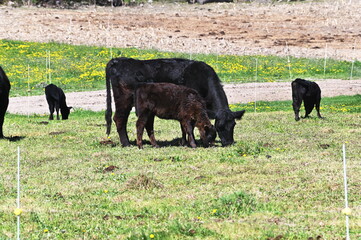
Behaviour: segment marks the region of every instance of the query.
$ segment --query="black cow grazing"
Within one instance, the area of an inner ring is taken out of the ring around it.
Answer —
[[[0,68],[0,138],[4,138],[3,131],[3,129],[4,117],[8,107],[9,101],[9,92],[11,87],[10,82],[7,76],[1,67]]]
[[[113,118],[115,122],[120,139],[121,145],[126,146],[130,145],[126,127],[129,115],[134,103],[134,93],[135,89],[139,83],[150,82],[167,82],[186,86],[194,89],[202,96],[206,103],[208,117],[215,120],[215,126],[223,146],[226,146],[234,143],[233,135],[235,124],[235,119],[241,119],[245,111],[232,112],[229,108],[227,98],[222,86],[220,80],[212,67],[203,62],[177,58],[167,59],[137,60],[129,58],[116,58],[109,61],[106,68],[107,108],[105,116],[107,124],[107,134],[110,134],[112,110],[111,107],[111,99],[110,82],[112,86],[116,110]]]
[[[308,116],[312,111],[315,105],[317,112],[317,117],[322,118],[320,114],[321,89],[320,88],[317,83],[297,78],[291,84],[292,88],[293,108],[295,116],[295,120],[298,121],[300,120],[299,113],[302,102],[303,100],[305,109],[306,112],[304,118],[307,118]]]
[[[182,133],[182,145],[186,145],[186,135],[188,135],[188,143],[194,149],[196,146],[193,130],[195,125],[199,130],[201,139],[204,147],[207,147],[214,142],[216,135],[216,131],[209,119],[206,110],[206,106],[204,100],[194,89],[169,83],[150,83],[140,85],[135,92],[135,106],[138,119],[136,124],[137,132],[137,144],[139,148],[142,148],[142,137],[145,126],[152,145],[156,147],[158,146],[154,136],[154,120],[155,116],[165,119],[172,119],[177,120],[180,122]]]
[[[53,114],[55,108],[57,115],[57,120],[59,120],[59,107],[62,116],[62,120],[67,120],[70,113],[70,109],[73,107],[68,107],[66,103],[66,98],[64,93],[62,89],[53,84],[49,84],[49,85],[45,87],[45,92],[47,103],[48,101],[49,109],[50,113],[49,120],[53,120],[54,119]]]

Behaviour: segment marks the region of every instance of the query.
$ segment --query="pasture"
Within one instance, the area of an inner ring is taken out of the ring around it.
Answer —
[[[290,101],[235,104],[229,106],[233,111],[247,109],[244,117],[236,124],[234,137],[236,144],[223,148],[218,140],[215,147],[194,149],[178,146],[181,134],[179,122],[156,119],[154,128],[160,148],[152,148],[144,134],[145,145],[142,151],[135,145],[137,117],[131,112],[128,127],[132,147],[122,148],[113,122],[110,138],[106,138],[104,112],[93,112],[76,109],[66,121],[48,121],[48,114],[27,116],[10,114],[5,115],[4,134],[11,140],[0,140],[0,239],[16,239],[16,196],[17,147],[21,155],[21,239],[223,239],[295,239],[345,239],[344,195],[341,145],[346,144],[348,167],[349,205],[353,211],[350,217],[351,239],[361,239],[360,157],[361,153],[361,95],[323,98],[321,102],[321,113],[326,119],[317,119],[313,111],[310,118],[295,122]],[[289,81],[297,77],[309,79],[359,79],[361,75],[361,63],[359,59],[359,3],[343,1],[304,4],[265,5],[237,4],[197,6],[162,5],[112,9],[103,8],[74,11],[59,9],[0,9],[1,20],[0,63],[12,83],[11,96],[44,95],[43,86],[51,82],[63,88],[65,92],[105,89],[105,65],[113,57],[125,56],[140,59],[179,57],[204,61],[214,68],[224,83]],[[122,29],[108,23],[116,20]],[[198,131],[194,130],[200,146]]]
[[[213,67],[224,83],[270,82],[279,81],[289,81],[295,77],[317,79],[333,78],[338,79],[350,79],[351,69],[353,79],[359,79],[361,75],[361,61],[352,62],[341,60],[328,59],[325,66],[325,60],[321,58],[300,58],[290,57],[290,64],[287,57],[269,56],[253,56],[247,55],[243,56],[229,55],[199,54],[192,54],[172,52],[165,52],[154,50],[143,50],[135,48],[111,48],[88,46],[82,46],[54,43],[42,43],[0,40],[0,46],[1,64],[7,73],[12,82],[11,96],[42,95],[44,84],[53,83],[67,92],[74,91],[84,91],[104,89],[105,69],[106,63],[113,57],[127,57],[139,59],[169,58],[178,57],[203,61]]]
[[[281,236],[285,239],[305,239],[320,236],[324,239],[343,239],[345,235],[345,218],[341,211],[344,206],[341,146],[346,143],[348,164],[349,204],[353,211],[350,221],[351,239],[361,238],[360,191],[361,176],[360,171],[360,95],[350,97],[324,98],[321,112],[327,119],[320,120],[312,113],[313,118],[294,121],[290,101],[280,102],[259,108],[256,113],[250,109],[235,128],[235,145],[223,149],[218,142],[216,147],[192,149],[178,146],[177,138],[181,137],[179,122],[156,119],[155,127],[158,143],[164,147],[156,149],[147,144],[139,151],[135,144],[135,115],[131,114],[129,121],[129,136],[134,145],[127,148],[121,148],[114,126],[109,139],[105,138],[104,112],[75,111],[67,121],[52,121],[46,124],[47,115],[24,116],[8,114],[4,126],[6,136],[20,136],[25,138],[16,142],[1,140],[0,197],[1,205],[0,212],[1,232],[0,239],[15,239],[16,219],[13,213],[16,197],[16,171],[17,145],[21,150],[21,207],[24,211],[21,216],[22,239],[271,239]],[[232,108],[243,108],[247,105],[231,105]]]

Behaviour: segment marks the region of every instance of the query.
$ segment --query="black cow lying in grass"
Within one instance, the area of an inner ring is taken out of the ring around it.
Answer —
[[[180,122],[182,133],[182,145],[186,145],[186,135],[188,135],[188,142],[192,149],[196,147],[195,139],[193,131],[195,125],[199,130],[201,139],[204,147],[207,147],[214,142],[216,135],[216,131],[214,127],[211,123],[207,115],[205,102],[199,94],[194,89],[169,83],[150,83],[139,85],[135,93],[135,106],[138,119],[136,124],[137,132],[137,144],[139,148],[142,148],[142,137],[145,126],[152,145],[156,147],[158,146],[154,136],[154,120],[155,116],[165,119],[172,119],[177,120]]]
[[[166,82],[186,86],[196,90],[205,101],[207,110],[208,117],[215,120],[215,127],[220,138],[223,146],[226,146],[234,143],[233,133],[236,119],[241,119],[245,111],[232,112],[229,107],[227,98],[222,86],[220,80],[212,67],[203,62],[176,58],[167,59],[137,60],[129,58],[116,58],[109,61],[106,68],[107,107],[105,116],[107,124],[107,135],[110,134],[112,112],[111,103],[111,92],[110,83],[112,86],[116,110],[113,118],[116,124],[121,144],[128,147],[130,144],[127,132],[127,124],[129,115],[131,110],[134,105],[134,91],[138,84],[148,82],[155,82],[153,83]]]
[[[295,120],[298,121],[300,120],[299,113],[302,102],[303,100],[305,109],[306,112],[304,118],[307,118],[312,111],[315,106],[316,108],[318,117],[321,118],[320,112],[321,90],[317,83],[297,78],[291,83],[292,89],[293,108],[295,116]]]
[[[66,103],[66,98],[64,93],[62,89],[53,84],[49,84],[49,85],[45,87],[45,91],[46,97],[49,107],[50,114],[49,119],[49,120],[53,120],[54,119],[53,114],[55,108],[57,115],[57,120],[59,120],[59,107],[62,116],[62,120],[67,120],[70,113],[70,109],[73,107],[68,107]]]
[[[9,101],[9,93],[11,86],[9,80],[7,76],[1,67],[0,68],[0,138],[4,138],[3,131],[3,129],[4,117],[8,107]]]

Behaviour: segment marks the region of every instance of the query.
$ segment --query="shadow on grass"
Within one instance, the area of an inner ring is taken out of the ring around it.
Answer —
[[[157,145],[158,143],[159,147],[190,147],[188,144],[183,146],[182,143],[181,145],[182,139],[180,138],[176,138],[172,140],[167,140],[163,141],[161,140],[157,140]],[[203,147],[201,140],[196,140],[197,149],[199,147]],[[143,140],[143,144],[146,145],[151,145],[150,141],[148,140]],[[215,147],[221,146],[221,142],[217,140],[215,142]],[[131,145],[135,145],[136,147],[136,141],[134,140],[135,141],[130,141]]]
[[[5,137],[3,138],[11,142],[16,142],[21,140],[25,138],[25,136],[12,136],[8,137]]]
[[[157,143],[160,148],[163,147],[191,147],[187,145],[186,146],[182,146],[181,142],[181,138],[176,138],[172,140],[167,140],[163,141],[161,140],[157,140]],[[120,144],[119,142],[115,142],[111,140],[104,140],[99,143],[102,145],[109,145],[112,147],[119,146]],[[137,146],[136,141],[137,140],[133,140],[129,142],[131,146]],[[151,145],[150,141],[148,140],[143,140],[143,145]],[[199,139],[197,142],[196,140],[197,147],[204,147]],[[216,141],[215,143],[215,147],[220,146],[221,146],[220,141]]]

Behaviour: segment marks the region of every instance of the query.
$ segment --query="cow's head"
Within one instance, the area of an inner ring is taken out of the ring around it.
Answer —
[[[228,110],[223,110],[218,112],[216,115],[215,121],[215,125],[218,135],[219,136],[221,140],[222,146],[226,146],[230,145],[234,143],[233,132],[234,134],[234,128],[236,124],[235,120],[237,119],[241,119],[245,112],[245,110],[234,112],[230,111],[232,110],[226,109]]]
[[[70,113],[70,109],[73,107],[64,107],[66,108],[61,108],[62,121],[63,120],[67,120],[69,116]]]

